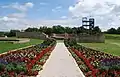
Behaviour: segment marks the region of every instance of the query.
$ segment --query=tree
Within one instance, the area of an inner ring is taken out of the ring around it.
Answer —
[[[120,27],[118,27],[117,30],[117,34],[120,34]]]
[[[52,28],[47,28],[44,33],[48,35],[49,37],[52,33]]]
[[[93,33],[97,34],[95,33],[101,33],[101,28],[100,30],[99,26],[97,26],[93,28]]]
[[[4,32],[0,32],[0,37],[3,36],[4,36]]]
[[[47,27],[45,26],[44,25],[41,29],[41,30],[44,34],[47,30]]]
[[[16,32],[21,32],[18,30],[9,30],[11,31],[7,34],[6,35],[10,37],[16,36]]]
[[[51,27],[53,28],[53,33],[60,34],[65,33],[65,28],[60,25],[55,26]]]
[[[77,34],[77,28],[75,27],[72,28],[74,34]]]
[[[71,30],[73,29],[69,27],[65,27],[65,32],[69,34],[70,34],[74,31]]]
[[[78,27],[77,30],[77,34],[82,33],[86,33],[86,29],[82,26],[80,27]]]
[[[27,32],[38,32],[40,30],[37,28],[28,28],[24,31]]]
[[[111,28],[107,30],[107,33],[110,34],[116,34],[117,32],[115,28]]]

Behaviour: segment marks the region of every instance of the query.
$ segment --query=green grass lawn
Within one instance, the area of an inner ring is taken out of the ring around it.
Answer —
[[[26,47],[32,45],[39,44],[44,41],[37,39],[31,39],[30,42],[18,44],[14,44],[6,42],[0,41],[0,53],[7,52],[7,51],[16,49]]]
[[[105,43],[78,43],[80,44],[87,47],[98,50],[109,53],[111,54],[120,56],[120,35],[108,35],[108,34],[104,36],[108,37],[105,39]]]

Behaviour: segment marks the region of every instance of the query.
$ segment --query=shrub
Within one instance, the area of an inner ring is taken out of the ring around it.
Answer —
[[[3,71],[5,67],[5,65],[0,63],[0,71]]]

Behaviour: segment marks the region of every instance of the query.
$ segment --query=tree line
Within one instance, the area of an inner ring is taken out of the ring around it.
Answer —
[[[42,26],[38,28],[33,27],[33,28],[30,27],[24,30],[24,32],[42,32],[49,35],[49,37],[52,33],[61,34],[66,33],[71,34],[75,34],[86,33],[90,33],[88,32],[92,31],[92,34],[101,33],[101,28],[100,30],[99,26],[95,26],[92,30],[89,30],[81,26],[82,27],[72,27],[74,28],[68,27],[64,27],[60,25],[56,25],[58,26],[49,27],[45,26]],[[20,32],[20,30],[10,30],[10,32],[0,32],[0,36],[6,36],[11,37],[12,36],[16,36],[16,32]],[[111,34],[120,34],[120,27],[116,28],[118,29],[112,28],[111,28],[104,32],[104,33]]]
[[[116,28],[118,29],[112,28],[108,29],[105,33],[110,34],[120,34],[120,27]]]
[[[42,32],[50,36],[52,33],[59,34],[67,33],[70,34],[76,34],[85,33],[89,33],[89,31],[85,28],[81,26],[82,27],[72,27],[74,28],[68,27],[64,27],[60,25],[56,25],[58,26],[48,27],[46,26],[42,26],[38,28],[33,27],[33,28],[30,27],[24,30],[24,32]],[[9,37],[14,36],[16,36],[16,32],[20,32],[20,30],[10,30],[10,32],[0,32],[0,36],[5,36],[5,35]],[[101,29],[97,26],[95,27],[94,27],[92,31],[94,34],[97,33],[101,32]]]
[[[20,30],[11,30],[8,32],[0,32],[0,37],[2,37],[6,36],[11,37],[16,36],[16,32],[20,32]]]
[[[44,26],[39,28],[28,28],[24,31],[27,32],[44,32],[46,34],[51,35],[52,33],[59,34],[67,33],[70,34],[76,34],[85,33],[89,33],[88,29],[85,28],[81,26],[82,27],[76,27],[70,28],[72,27],[64,27],[60,25],[56,25],[58,26],[48,27]],[[100,33],[101,31],[101,29],[97,26],[95,27],[91,30],[89,31],[91,31],[95,34],[96,33]]]

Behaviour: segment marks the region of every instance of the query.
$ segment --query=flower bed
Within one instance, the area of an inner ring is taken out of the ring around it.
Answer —
[[[120,57],[118,56],[113,56],[113,55],[98,51],[88,48],[85,47],[77,44],[76,41],[72,40],[68,39],[70,40],[65,40],[65,45],[66,45],[73,56],[78,64],[78,65],[85,75],[87,77],[120,77]]]
[[[56,43],[56,41],[51,39],[49,39],[45,40],[42,44],[40,44],[33,46],[23,49],[14,51],[11,51],[7,53],[0,55],[0,76],[3,77],[15,77],[30,76],[36,76],[38,73],[38,71],[42,70],[42,67],[44,63],[45,63],[49,56],[51,52],[54,48]]]

